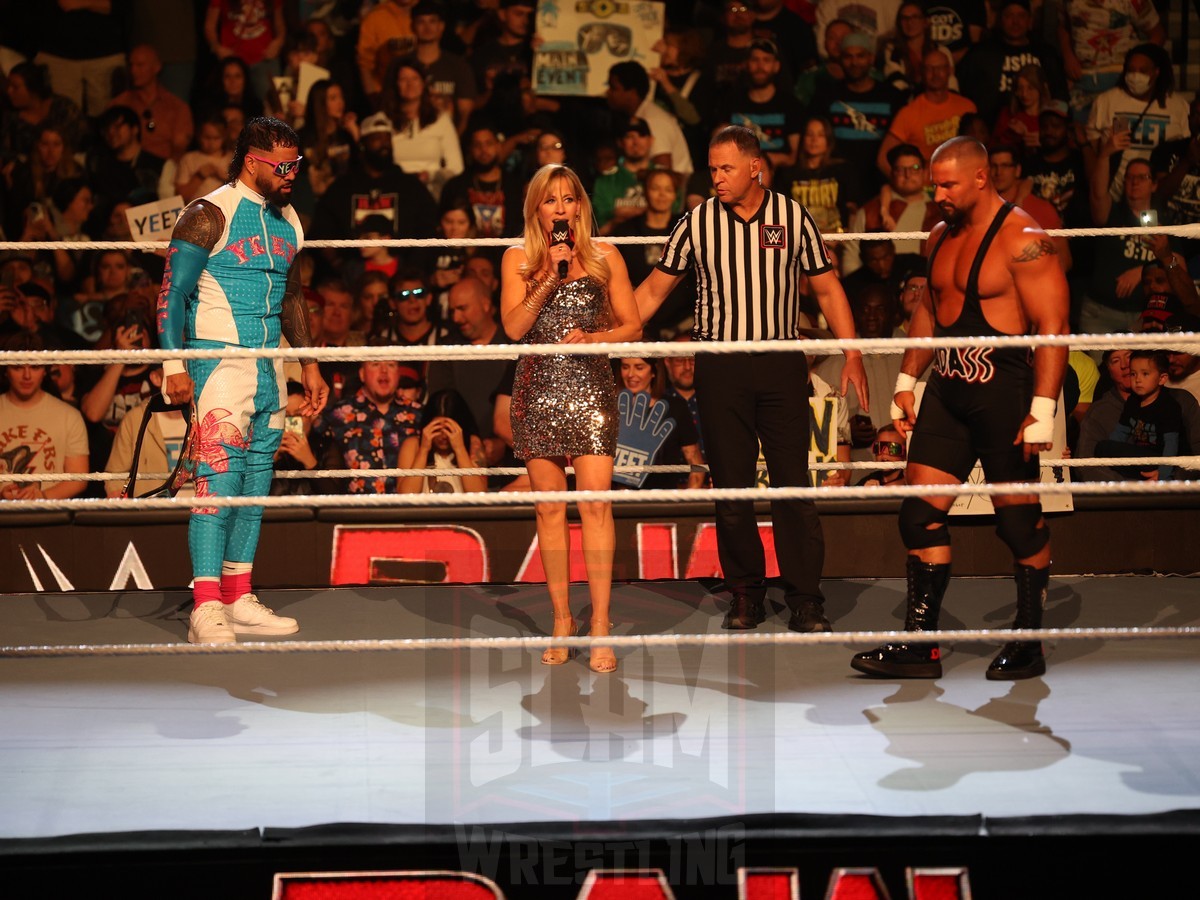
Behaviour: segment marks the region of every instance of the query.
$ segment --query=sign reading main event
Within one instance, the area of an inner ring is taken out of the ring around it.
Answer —
[[[626,61],[637,61],[648,69],[658,66],[659,56],[654,47],[662,37],[665,19],[665,4],[660,2],[627,2],[623,0],[541,0],[537,9],[536,28],[540,43],[534,53],[533,80],[535,92],[542,95],[603,96],[607,87],[609,69],[615,64]]]

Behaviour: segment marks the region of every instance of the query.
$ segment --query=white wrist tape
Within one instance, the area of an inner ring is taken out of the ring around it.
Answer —
[[[177,374],[187,374],[186,365],[183,360],[166,360],[163,362],[162,377],[162,384],[160,388],[160,392],[167,403],[170,404],[171,400],[167,392],[167,383],[169,376]]]
[[[1029,414],[1036,420],[1027,426],[1024,431],[1023,438],[1026,443],[1052,443],[1057,403],[1055,399],[1039,396],[1035,396],[1032,401]]]
[[[913,392],[918,381],[917,377],[902,372],[898,374],[894,390],[894,396],[902,392]],[[893,400],[890,407],[890,415],[892,419],[902,419],[906,418],[904,411]]]

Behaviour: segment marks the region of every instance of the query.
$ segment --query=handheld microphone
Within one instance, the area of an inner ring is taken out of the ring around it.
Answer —
[[[565,220],[554,220],[552,225],[551,240],[551,245],[565,244],[572,248],[574,243],[571,237],[571,232],[569,222]],[[558,263],[558,272],[560,280],[565,279],[569,266],[568,261],[563,260]]]

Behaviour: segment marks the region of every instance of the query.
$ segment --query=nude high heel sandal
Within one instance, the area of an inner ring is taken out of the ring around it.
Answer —
[[[614,673],[619,665],[612,648],[606,647],[593,647],[590,654],[589,667],[592,671],[602,674]],[[593,619],[591,633],[594,634],[596,624]],[[607,625],[610,630],[613,624],[609,622]]]
[[[553,647],[545,650],[541,658],[541,663],[545,665],[562,665],[576,655],[576,648],[560,647]],[[555,632],[559,622],[570,622],[569,631],[564,635],[551,635],[555,637],[574,637],[577,632],[577,626],[573,616],[554,616]]]

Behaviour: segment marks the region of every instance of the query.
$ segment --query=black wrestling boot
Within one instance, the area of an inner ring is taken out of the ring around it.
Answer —
[[[870,676],[888,678],[941,678],[940,647],[935,643],[886,644],[873,650],[858,654],[851,661],[852,668]],[[915,556],[909,555],[907,561],[907,609],[904,630],[915,632],[936,630],[942,600],[950,579],[950,565],[925,563]]]
[[[1044,674],[1046,669],[1042,645],[1039,641],[1013,641],[1006,644],[987,669],[985,677],[989,680],[1018,680],[1036,677]],[[1020,564],[1015,564],[1015,579],[1017,587],[1017,611],[1013,626],[1017,629],[1040,628],[1048,587],[1050,567],[1036,568]]]

